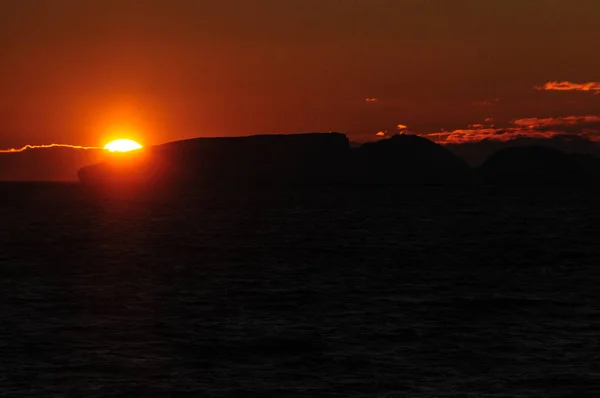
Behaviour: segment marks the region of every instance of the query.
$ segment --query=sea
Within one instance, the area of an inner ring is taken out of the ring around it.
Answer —
[[[591,190],[524,187],[349,186],[197,191],[193,195],[105,197],[89,193],[75,183],[0,183],[0,397],[588,397],[600,397],[600,192]]]

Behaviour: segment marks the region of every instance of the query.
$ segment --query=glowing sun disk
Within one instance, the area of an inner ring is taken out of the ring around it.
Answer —
[[[113,152],[127,152],[140,149],[143,147],[136,142],[132,140],[128,139],[119,139],[110,142],[104,146],[104,149]]]

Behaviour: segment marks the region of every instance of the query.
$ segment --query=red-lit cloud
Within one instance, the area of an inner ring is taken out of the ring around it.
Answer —
[[[16,153],[25,151],[29,149],[36,149],[51,148],[60,147],[76,149],[101,149],[98,147],[89,147],[72,145],[62,144],[49,144],[45,145],[26,145],[21,148],[15,148],[0,150],[0,153]]]
[[[374,97],[369,97],[365,99],[365,102],[370,103],[380,102],[379,101],[379,99]]]
[[[600,116],[592,115],[586,116],[573,116],[549,118],[537,118],[537,117],[517,119],[513,121],[511,126],[504,128],[495,128],[478,124],[470,125],[468,129],[459,129],[447,132],[445,131],[428,134],[419,134],[422,136],[441,144],[457,144],[482,141],[483,140],[506,141],[520,137],[535,138],[551,138],[558,135],[574,135],[586,138],[592,141],[596,141],[600,142]]]
[[[427,134],[419,134],[422,136],[439,144],[456,144],[472,142],[476,142],[488,139],[498,139],[500,131],[492,128],[482,128],[480,129],[459,129],[447,132],[445,131]]]
[[[556,81],[552,81],[540,86],[535,86],[535,90],[546,91],[593,91],[596,95],[600,94],[600,82],[575,83],[567,81],[560,82]]]
[[[513,122],[516,126],[527,127],[531,129],[544,129],[556,127],[575,126],[590,125],[590,127],[600,127],[600,116],[590,115],[592,116],[574,116],[550,118],[526,118],[518,119]]]
[[[408,127],[407,126],[402,124],[398,124],[396,127],[396,128],[400,133],[404,133],[408,131]],[[382,138],[388,136],[388,130],[380,130],[375,134],[378,138]]]

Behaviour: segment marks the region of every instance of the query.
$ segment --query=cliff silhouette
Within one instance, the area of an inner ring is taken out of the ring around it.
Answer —
[[[282,186],[300,184],[311,184],[341,181],[345,173],[349,148],[346,136],[338,133],[313,133],[292,135],[261,135],[242,137],[199,138],[173,142],[148,148],[139,154],[128,153],[101,163],[82,168],[79,172],[80,180],[88,185],[118,184],[173,185],[191,187],[198,184],[203,185],[235,187],[250,185]],[[133,161],[128,160],[128,155],[134,155],[140,159]]]

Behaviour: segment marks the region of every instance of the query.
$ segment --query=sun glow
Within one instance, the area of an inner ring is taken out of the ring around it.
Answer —
[[[110,142],[104,146],[104,149],[111,152],[127,152],[137,150],[143,148],[140,144],[132,140],[128,139],[119,139]]]

